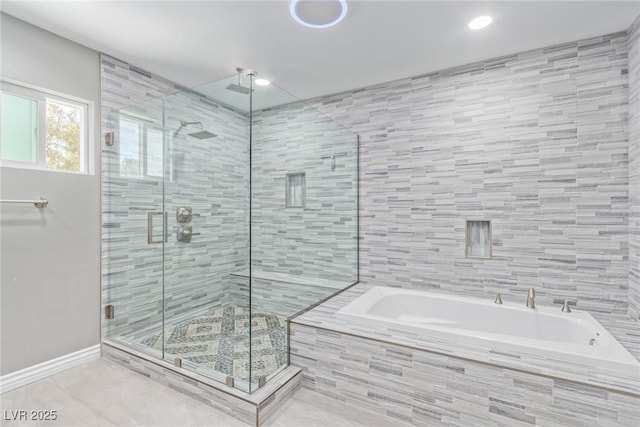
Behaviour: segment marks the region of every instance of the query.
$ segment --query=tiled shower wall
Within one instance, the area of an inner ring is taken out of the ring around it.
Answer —
[[[171,141],[171,177],[165,183],[165,210],[168,215],[168,240],[165,246],[165,319],[169,321],[199,308],[212,308],[223,303],[224,283],[230,273],[245,269],[248,261],[248,185],[249,165],[247,116],[188,92],[181,92],[165,98],[167,132],[164,137]],[[159,178],[129,178],[119,176],[118,136],[114,147],[103,147],[103,302],[115,305],[115,320],[103,321],[104,337],[153,330],[161,326],[163,305],[163,257],[162,244],[147,244],[147,213],[163,211],[162,183]],[[102,125],[104,130],[118,130],[117,117],[111,111],[133,105],[121,113],[133,118],[146,117],[148,126],[162,129],[162,100],[159,96],[183,89],[160,77],[148,74],[115,59],[102,55]],[[200,234],[189,243],[176,242],[176,210],[177,206],[192,206],[194,215],[193,231]],[[216,134],[217,138],[201,140],[186,136],[190,132],[200,129],[185,128],[175,137],[170,136],[178,129],[180,120],[203,122],[204,128]],[[160,217],[155,217],[156,224],[161,222]]]
[[[629,214],[629,313],[636,321],[640,316],[640,16],[630,28],[629,41],[629,163],[629,199],[630,203]]]
[[[215,138],[201,140],[186,135],[198,128],[185,129],[173,142],[171,158],[176,164],[169,180],[165,186],[166,204],[169,215],[169,242],[165,251],[165,319],[171,320],[172,316],[182,317],[192,315],[199,309],[213,309],[227,303],[222,296],[225,288],[230,282],[230,274],[245,269],[249,259],[249,152],[248,119],[245,115],[221,106],[203,97],[182,92],[167,98],[165,105],[168,129],[174,129],[180,120],[203,121],[203,128],[217,134]],[[180,206],[193,207],[193,218],[191,225],[195,234],[190,243],[178,242],[176,236],[176,209]],[[244,293],[244,304],[248,304],[249,294]]]
[[[168,179],[164,183],[164,208],[168,216],[168,239],[163,256],[162,244],[147,244],[147,213],[163,211],[163,184],[160,178],[149,177],[141,179],[119,176],[119,153],[121,141],[117,134],[115,147],[103,147],[103,303],[115,305],[115,319],[103,322],[104,336],[158,332],[163,320],[163,300],[165,309],[164,320],[171,322],[225,304],[247,305],[249,298],[248,280],[239,275],[248,271],[249,251],[249,132],[247,115],[227,108],[154,75],[145,72],[116,59],[102,55],[103,130],[118,130],[118,114],[137,120],[145,117],[148,126],[162,130],[164,110],[170,155]],[[357,136],[316,111],[297,104],[254,113],[252,203],[252,251],[253,273],[262,279],[253,281],[252,296],[254,309],[289,316],[357,280]],[[306,205],[300,208],[286,208],[285,203],[285,173],[304,172],[306,176]],[[194,236],[191,244],[176,241],[176,209],[179,205],[192,207]],[[218,135],[214,139],[199,140],[188,136],[195,128],[184,128],[175,136],[181,121],[202,121],[205,129]],[[337,154],[334,169],[331,160],[321,158]],[[157,215],[154,219],[157,230],[162,219]]]
[[[588,310],[601,319],[628,317],[629,252],[628,81],[628,38],[626,32],[539,49],[310,101],[311,105],[361,135],[361,280],[365,283],[427,289],[491,298],[500,290],[505,300],[525,302],[528,287],[536,288],[540,305],[558,304],[564,299],[577,300],[579,308]],[[465,219],[491,219],[493,234],[492,260],[465,258]]]
[[[357,136],[325,116],[301,103],[295,103],[254,113],[253,117],[252,216],[252,267],[258,271],[290,275],[292,281],[316,280],[336,289],[357,281]],[[305,173],[305,202],[303,207],[285,207],[285,179],[287,173]]]

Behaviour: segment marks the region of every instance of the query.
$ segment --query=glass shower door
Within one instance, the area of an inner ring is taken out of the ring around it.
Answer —
[[[163,326],[163,256],[166,237],[166,217],[163,207],[163,99],[154,99],[114,111],[106,117],[106,129],[113,134],[113,144],[106,144],[103,148],[102,158],[103,216],[103,297],[105,304],[104,336],[116,342],[156,358],[162,357],[163,345],[161,338]]]
[[[242,74],[117,110],[107,116],[106,130],[114,133],[115,144],[103,148],[103,293],[111,318],[104,320],[105,337],[115,343],[204,376],[246,392],[253,392],[288,365],[288,322],[291,317],[358,280],[357,236],[358,149],[357,136],[276,86],[253,86],[252,77]]]
[[[114,144],[103,148],[103,273],[105,309],[110,314],[103,324],[106,338],[125,347],[168,362],[247,392],[251,391],[249,248],[250,162],[249,156],[250,94],[239,89],[244,83],[234,76],[197,88],[208,96],[188,89],[114,111],[106,118],[106,130],[113,132]]]
[[[164,137],[165,143],[164,208],[168,214],[168,237],[164,252],[164,360],[244,391],[250,392],[250,342],[249,283],[243,276],[249,268],[249,95],[226,90],[226,85],[238,83],[236,76],[197,88],[199,93],[188,90],[166,96],[164,100]],[[216,101],[218,96],[224,96],[237,107]],[[208,98],[199,94],[209,89]]]
[[[268,380],[288,366],[289,345],[288,322],[291,317],[358,281],[357,239],[358,235],[357,207],[358,181],[358,140],[355,134],[272,83],[265,92],[256,87],[254,99],[255,110],[252,115],[252,169],[251,260],[252,264],[251,293],[252,310],[257,320],[264,319],[265,327],[261,329],[257,324],[252,331],[252,347],[256,356],[253,362],[255,376],[264,376]]]

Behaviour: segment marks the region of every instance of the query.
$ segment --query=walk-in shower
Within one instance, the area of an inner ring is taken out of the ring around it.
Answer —
[[[355,135],[272,84],[267,87],[253,86],[253,76],[242,73],[202,86],[115,108],[105,118],[105,131],[114,133],[116,143],[103,149],[103,301],[106,317],[103,321],[104,341],[168,363],[251,393],[288,364],[288,319],[358,280],[357,249],[358,143]],[[325,159],[340,153],[340,161],[328,167]]]

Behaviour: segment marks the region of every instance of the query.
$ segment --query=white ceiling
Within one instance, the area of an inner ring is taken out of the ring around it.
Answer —
[[[268,78],[301,99],[334,93],[486,59],[568,41],[626,30],[640,13],[640,1],[367,1],[349,0],[349,12],[343,23],[328,29],[310,29],[295,23],[289,14],[288,0],[264,1],[47,1],[4,1],[0,4],[4,12],[89,47],[116,57],[189,87],[193,87],[231,75],[237,66],[256,69],[261,76]],[[484,14],[493,15],[493,24],[484,30],[472,31],[466,26],[472,18]]]

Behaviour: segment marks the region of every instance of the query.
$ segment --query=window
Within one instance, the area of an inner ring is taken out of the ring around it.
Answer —
[[[0,160],[2,166],[8,166],[72,172],[88,172],[88,136],[89,104],[65,96],[25,87],[3,81],[0,87]]]
[[[162,130],[151,127],[147,125],[143,122],[132,118],[124,117],[120,117],[119,122],[119,154],[120,176],[125,177],[143,178],[154,177],[162,178],[163,174],[163,135]]]

